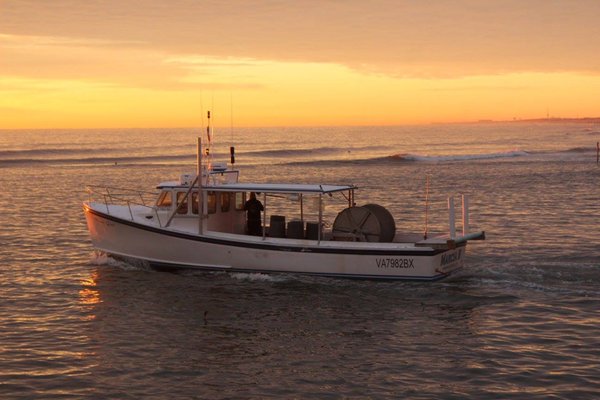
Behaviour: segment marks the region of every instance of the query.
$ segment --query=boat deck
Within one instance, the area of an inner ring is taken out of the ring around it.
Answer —
[[[330,248],[373,249],[377,250],[406,249],[427,251],[433,248],[447,248],[449,239],[448,234],[441,234],[424,240],[422,234],[416,233],[397,232],[392,242],[383,243],[373,242],[364,242],[337,240],[332,240],[332,235],[330,231],[324,230],[322,240],[318,241],[306,239],[271,237],[268,234],[264,236],[255,236],[217,231],[206,230],[199,236],[199,226],[197,217],[183,216],[175,218],[170,226],[166,227],[164,225],[168,218],[165,214],[156,213],[152,208],[136,205],[129,206],[106,204],[99,202],[90,202],[86,205],[96,211],[123,220],[128,220],[132,223],[179,233],[223,240],[241,242],[270,244],[282,246],[313,246],[317,243],[319,247]]]

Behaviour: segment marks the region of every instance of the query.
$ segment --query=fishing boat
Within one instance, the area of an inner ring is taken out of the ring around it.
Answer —
[[[116,188],[89,186],[90,199],[84,202],[83,208],[94,248],[114,256],[138,260],[158,268],[196,268],[205,270],[266,273],[291,273],[353,278],[432,281],[445,278],[464,267],[467,241],[485,239],[484,231],[468,233],[468,199],[463,197],[462,234],[456,231],[453,199],[449,200],[449,229],[447,233],[435,235],[398,232],[392,215],[385,207],[366,201],[357,206],[357,185],[347,185],[243,182],[239,179],[240,171],[235,168],[235,152],[232,146],[230,164],[212,163],[198,138],[196,172],[181,175],[179,180],[159,183],[153,200],[146,200],[149,193]],[[260,220],[247,221],[250,197],[260,202]],[[324,216],[325,202],[329,210],[335,204],[340,208],[332,224],[326,222]]]

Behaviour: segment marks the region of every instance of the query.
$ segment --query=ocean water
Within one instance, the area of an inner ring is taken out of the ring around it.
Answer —
[[[472,230],[486,230],[488,240],[469,244],[466,269],[450,280],[431,283],[361,281],[287,275],[209,273],[186,270],[165,272],[119,261],[93,251],[81,209],[87,183],[150,190],[160,181],[177,179],[180,173],[194,171],[197,129],[0,131],[0,399],[103,398],[138,399],[205,398],[415,398],[586,399],[600,397],[600,167],[596,163],[595,143],[600,140],[599,123],[490,123],[486,124],[379,127],[231,129],[215,130],[215,161],[234,144],[242,179],[275,182],[353,183],[361,187],[356,201],[381,203],[394,214],[399,229],[423,232],[425,181],[430,178],[430,231],[446,230],[446,196],[470,195]],[[336,217],[329,209],[325,218]]]

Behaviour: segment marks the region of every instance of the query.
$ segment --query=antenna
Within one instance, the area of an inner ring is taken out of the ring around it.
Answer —
[[[203,97],[201,92],[200,95],[200,113],[201,117],[200,126],[201,126],[201,128],[204,123],[204,121],[202,119],[204,115],[203,102]]]
[[[230,162],[232,166],[235,164],[235,149],[233,143],[233,107],[232,94],[230,91],[230,133],[231,137],[230,152]]]
[[[425,224],[424,239],[426,240],[428,237],[428,219],[429,193],[430,179],[429,175],[426,175],[426,182],[425,203]]]
[[[208,142],[205,148],[205,153],[207,160],[207,186],[209,182],[209,181],[211,166],[211,151],[212,139],[211,118],[211,114],[210,110],[208,111],[207,112],[207,126],[206,130],[207,136],[207,142]]]
[[[211,133],[210,120],[211,116],[210,109],[207,113],[207,139],[209,143],[209,147],[211,143]],[[207,154],[208,156],[208,153]]]
[[[231,145],[233,145],[233,105],[232,94],[230,91],[230,127],[231,141]]]

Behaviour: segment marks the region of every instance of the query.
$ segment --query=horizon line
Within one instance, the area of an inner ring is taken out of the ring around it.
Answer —
[[[389,127],[412,126],[441,125],[482,124],[505,123],[558,123],[562,122],[585,123],[600,123],[600,117],[544,117],[540,118],[514,118],[510,120],[504,120],[484,119],[465,121],[443,122],[412,123],[396,124],[368,124],[338,125],[334,124],[328,125],[269,125],[235,126],[232,128],[241,129],[266,128],[340,128],[363,127]],[[98,127],[76,127],[72,128],[60,127],[33,127],[11,128],[0,128],[0,131],[21,131],[26,130],[30,131],[39,130],[106,130],[123,129],[127,130],[142,129],[205,129],[203,124],[198,126],[175,126],[171,127],[159,126],[150,127],[134,126]],[[213,126],[213,128],[226,129],[231,129],[231,126]]]

